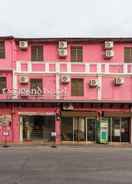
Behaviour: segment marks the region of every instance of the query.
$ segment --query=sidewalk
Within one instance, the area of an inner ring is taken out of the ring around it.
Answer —
[[[10,147],[55,147],[53,146],[59,147],[63,147],[67,148],[65,147],[70,148],[70,147],[73,148],[111,148],[109,147],[114,148],[132,148],[132,144],[124,143],[116,143],[102,144],[92,143],[88,144],[90,143],[86,144],[62,144],[56,145],[52,143],[21,143],[17,144],[11,143],[7,143],[7,146]],[[1,147],[2,147],[5,145],[1,143],[0,146]]]

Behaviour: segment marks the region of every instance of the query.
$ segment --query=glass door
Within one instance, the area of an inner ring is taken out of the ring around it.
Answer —
[[[88,119],[87,117],[86,121],[87,131],[87,141],[91,141],[92,142],[96,140],[96,119]]]
[[[85,118],[76,117],[75,119],[74,117],[73,126],[73,141],[76,142],[84,142],[85,141],[86,143],[86,125]]]
[[[129,132],[129,118],[122,118],[121,123],[121,142],[129,142],[129,135],[130,137]]]
[[[120,118],[113,118],[112,121],[112,141],[115,142],[120,142],[121,140],[121,136],[120,129],[121,127]]]
[[[71,141],[73,142],[73,118],[71,117],[63,117],[62,120],[61,132],[63,133],[61,135],[62,141],[68,142]]]
[[[24,116],[21,118],[23,118],[21,123],[23,124],[23,132],[21,134],[23,135],[23,139],[21,138],[23,140],[27,141],[28,140],[33,141],[37,141],[50,142],[51,140],[51,132],[54,132],[55,130],[55,117],[53,116]]]
[[[129,135],[130,137],[129,130],[129,124],[130,118],[112,118],[112,128],[111,126],[112,132],[112,137],[111,135],[112,139],[112,142],[129,142]]]

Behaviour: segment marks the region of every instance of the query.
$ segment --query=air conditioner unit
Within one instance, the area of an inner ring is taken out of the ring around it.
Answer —
[[[118,85],[122,85],[124,83],[124,79],[119,77],[115,77],[117,78],[114,78],[114,84],[118,86]]]
[[[68,53],[67,50],[68,49],[58,49],[58,53],[60,57],[66,57]]]
[[[20,76],[19,82],[25,84],[29,82],[29,78],[26,76]]]
[[[28,47],[28,41],[19,41],[19,48],[22,49],[27,49]]]
[[[63,106],[63,110],[73,110],[74,108],[72,104],[64,104]]]
[[[93,80],[93,79],[89,81],[89,86],[92,87],[97,87],[99,84],[98,80]]]
[[[114,42],[112,41],[105,41],[105,49],[109,49],[113,48],[114,44]]]
[[[70,82],[70,76],[66,75],[62,75],[64,76],[61,76],[61,83],[65,83],[63,84],[68,83]]]
[[[105,52],[105,56],[106,58],[110,58],[114,56],[114,51],[112,50],[106,50]]]
[[[62,49],[67,48],[67,41],[59,41],[59,49]]]

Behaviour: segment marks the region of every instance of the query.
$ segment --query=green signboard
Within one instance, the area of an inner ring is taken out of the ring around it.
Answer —
[[[101,118],[103,119],[99,119],[101,120],[97,122],[96,125],[96,141],[99,143],[103,143],[104,144],[108,143],[108,119],[106,118]]]

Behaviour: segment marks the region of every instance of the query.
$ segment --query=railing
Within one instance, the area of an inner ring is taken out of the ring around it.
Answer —
[[[16,72],[19,73],[50,73],[55,74],[59,73],[64,74],[132,74],[132,64],[130,63],[79,63],[63,62],[41,62],[21,61],[17,61],[16,66]]]

